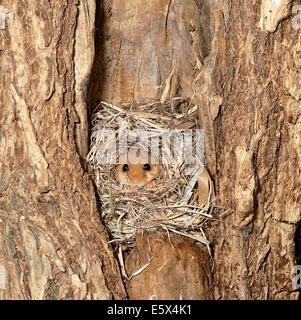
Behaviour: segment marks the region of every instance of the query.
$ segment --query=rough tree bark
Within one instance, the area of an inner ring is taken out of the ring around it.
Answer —
[[[216,298],[271,299],[296,299],[298,293],[292,293],[292,268],[296,264],[295,253],[295,235],[297,225],[301,218],[300,185],[301,146],[300,142],[301,124],[300,120],[301,108],[300,74],[301,60],[300,49],[301,29],[296,27],[292,10],[297,1],[264,1],[230,1],[223,7],[227,46],[226,55],[226,77],[223,83],[223,103],[219,115],[214,124],[216,145],[217,181],[218,191],[222,206],[233,209],[233,214],[229,215],[220,225],[215,242],[215,260],[216,266],[214,291]]]
[[[300,194],[301,132],[300,125],[300,45],[301,29],[294,28],[292,9],[299,1],[285,0],[275,1],[211,0],[97,1],[95,57],[93,43],[95,1],[15,1],[4,0],[0,3],[8,10],[5,30],[0,30],[0,102],[0,264],[7,269],[7,290],[0,290],[0,298],[70,298],[105,299],[126,297],[118,266],[107,240],[107,235],[99,220],[93,187],[81,164],[88,149],[87,111],[85,100],[88,89],[89,114],[98,100],[121,104],[133,101],[142,102],[179,96],[193,97],[199,106],[199,121],[205,132],[206,163],[220,199],[219,206],[233,210],[207,229],[212,244],[214,263],[213,275],[207,274],[209,262],[206,250],[200,250],[187,240],[174,240],[175,252],[179,263],[175,269],[168,267],[169,282],[154,274],[164,261],[169,242],[165,240],[166,247],[158,251],[153,273],[142,273],[127,286],[130,299],[139,298],[139,287],[147,285],[147,298],[160,288],[159,298],[167,297],[229,299],[297,299],[297,293],[292,293],[292,268],[295,263],[295,232],[301,215]],[[139,237],[138,246],[126,259],[127,268],[134,270],[146,261],[148,248]],[[191,295],[180,286],[172,286],[181,274],[191,274],[186,284],[199,280]],[[186,253],[192,252],[197,261],[194,274]],[[89,74],[94,57],[90,80]]]
[[[85,106],[86,80],[90,71],[94,52],[93,34],[95,11],[95,1],[15,1],[5,0],[0,3],[7,11],[5,30],[0,30],[0,94],[1,98],[0,117],[0,263],[6,270],[6,290],[0,290],[0,299],[121,299],[126,297],[117,262],[113,256],[104,227],[100,224],[94,192],[91,182],[81,166],[80,160],[87,152],[87,114]]]

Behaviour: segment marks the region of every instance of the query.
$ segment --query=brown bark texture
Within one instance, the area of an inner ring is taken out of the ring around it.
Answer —
[[[255,299],[297,299],[298,293],[292,291],[292,268],[296,264],[295,253],[295,235],[301,212],[300,184],[301,150],[300,138],[301,128],[300,74],[301,60],[300,50],[301,29],[296,27],[292,8],[298,3],[294,1],[279,1],[277,6],[269,1],[233,1],[224,14],[226,37],[225,77],[223,84],[223,103],[214,125],[216,152],[216,180],[221,206],[233,209],[233,213],[226,217],[217,229],[214,260],[216,264],[214,291],[215,298]]]
[[[6,10],[6,25],[4,30],[0,30],[0,156],[0,265],[6,269],[5,290],[0,290],[0,299],[122,299],[126,297],[117,262],[109,245],[107,234],[99,219],[93,186],[80,161],[87,151],[88,134],[85,101],[87,79],[94,54],[94,33],[95,1],[16,1],[7,0],[0,3]]]
[[[169,238],[165,230],[161,230],[161,232],[148,232],[138,234],[136,238],[137,245],[126,258],[126,270],[129,276],[133,275],[142,266],[147,266],[144,270],[136,275],[126,283],[127,292],[129,297],[141,300],[189,300],[198,299],[207,300],[212,298],[211,293],[212,276],[211,271],[211,262],[206,247],[199,243],[195,243],[188,241],[185,237],[173,234]]]

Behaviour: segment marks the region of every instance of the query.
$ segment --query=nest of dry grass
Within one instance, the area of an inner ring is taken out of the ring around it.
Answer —
[[[192,104],[192,100],[178,97],[164,104],[157,102],[141,105],[132,104],[124,107],[115,106],[102,101],[97,107],[93,115],[90,151],[87,157],[88,162],[92,170],[94,179],[101,202],[102,216],[111,233],[112,243],[125,245],[132,248],[135,244],[135,239],[137,231],[161,229],[194,239],[204,244],[209,248],[209,242],[205,235],[204,228],[208,219],[212,218],[212,204],[214,200],[209,195],[207,206],[198,205],[198,194],[197,190],[198,170],[191,169],[187,174],[187,169],[191,164],[187,164],[184,159],[181,163],[173,161],[172,156],[170,163],[165,164],[160,177],[158,178],[154,189],[142,189],[137,192],[129,192],[128,188],[119,184],[115,177],[115,164],[103,164],[103,150],[112,144],[109,138],[104,139],[103,128],[111,128],[115,133],[115,138],[120,139],[120,121],[127,121],[127,130],[141,129],[148,133],[148,137],[161,134],[162,130],[177,129],[180,133],[187,129],[198,129],[197,116],[197,106]],[[118,151],[113,156],[113,163],[118,157]]]

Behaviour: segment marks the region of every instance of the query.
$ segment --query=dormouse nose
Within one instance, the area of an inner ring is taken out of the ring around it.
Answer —
[[[137,185],[141,185],[139,186],[143,185],[143,182],[139,176],[133,176],[131,180],[133,184]]]

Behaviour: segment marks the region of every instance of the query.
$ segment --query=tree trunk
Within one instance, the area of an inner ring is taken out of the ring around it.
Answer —
[[[0,265],[6,268],[6,290],[0,290],[0,299],[125,299],[125,291],[121,279],[118,265],[108,244],[108,236],[100,222],[93,187],[90,180],[81,165],[80,156],[84,157],[87,151],[87,114],[84,101],[88,76],[94,54],[93,31],[94,27],[95,7],[94,1],[81,1],[78,6],[76,1],[1,1],[7,12],[5,30],[0,30],[1,99],[0,120],[0,152],[1,156],[0,169]]]
[[[156,298],[182,298],[184,284],[195,283],[192,295],[185,291],[184,298],[197,299],[297,299],[298,294],[292,291],[292,269],[296,262],[299,239],[297,227],[301,215],[300,194],[300,165],[301,161],[300,126],[300,65],[300,29],[293,13],[298,1],[189,0],[119,1],[93,1],[16,1],[2,0],[1,5],[7,9],[5,30],[0,30],[1,95],[0,124],[0,244],[0,265],[6,268],[6,290],[0,290],[0,299],[51,299],[121,299],[126,297],[117,262],[108,243],[108,235],[99,220],[94,190],[83,165],[88,148],[88,117],[99,100],[121,105],[133,101],[144,103],[156,99],[163,101],[176,96],[192,97],[198,106],[200,124],[205,134],[206,164],[219,197],[219,206],[230,210],[226,216],[218,214],[207,230],[213,251],[214,268],[211,275],[208,253],[186,239],[174,240],[172,251],[166,238],[162,250],[156,250],[155,265],[127,283],[129,297],[136,300],[144,285],[146,299],[160,291]],[[140,237],[137,246],[126,258],[126,265],[132,272],[148,261],[149,248]],[[167,282],[161,274],[155,274],[164,264],[169,258]],[[199,262],[192,268],[188,258],[193,254]],[[94,24],[96,28],[94,53],[93,36]],[[177,255],[177,263],[173,262],[173,252]],[[183,286],[176,286],[179,276]]]
[[[301,212],[300,199],[300,170],[301,158],[300,129],[301,99],[300,82],[301,78],[300,69],[301,63],[300,48],[301,32],[293,26],[292,8],[294,1],[268,1],[238,1],[232,1],[231,6],[223,6],[227,48],[226,55],[226,76],[223,85],[223,103],[214,125],[216,152],[216,181],[221,206],[233,209],[233,213],[226,217],[216,230],[214,259],[216,264],[214,292],[215,298],[228,299],[296,299],[298,293],[292,293],[293,267],[296,263],[295,252],[295,235]]]

